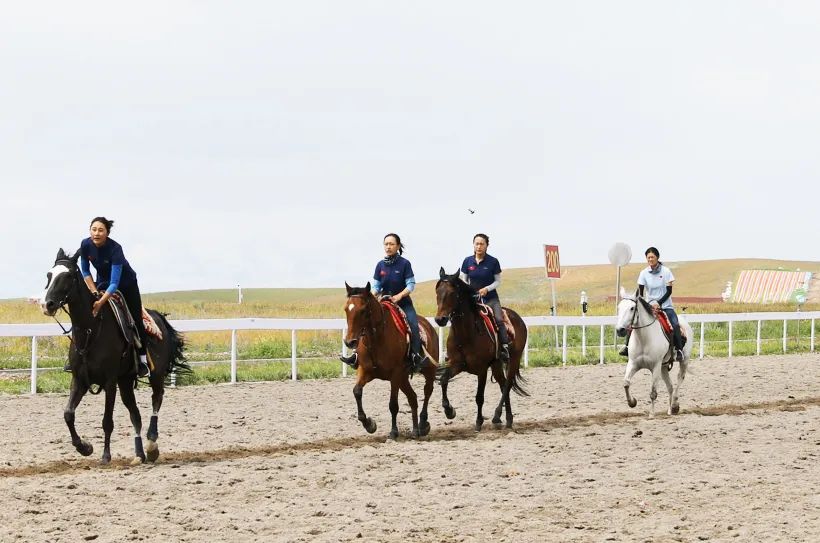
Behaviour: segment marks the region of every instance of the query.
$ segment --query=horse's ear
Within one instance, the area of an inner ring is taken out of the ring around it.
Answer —
[[[371,290],[371,283],[368,281],[365,287],[366,292],[370,292]]]
[[[345,284],[347,295],[350,296],[352,288],[351,288],[349,284],[345,281]]]
[[[61,248],[60,248],[55,258],[55,262],[61,260],[65,260],[67,257],[63,249]]]
[[[628,295],[623,285],[620,289],[620,298],[630,300],[634,301],[636,299],[635,296],[632,296]]]
[[[446,273],[443,267],[440,267],[440,279],[443,279],[445,276],[446,278]]]

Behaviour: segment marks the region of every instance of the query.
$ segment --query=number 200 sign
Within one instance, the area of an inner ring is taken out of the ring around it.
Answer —
[[[557,245],[544,245],[544,249],[546,270],[546,274],[548,278],[560,278],[561,276],[559,253],[559,249]]]

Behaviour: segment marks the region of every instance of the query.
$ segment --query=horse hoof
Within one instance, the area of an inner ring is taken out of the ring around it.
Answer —
[[[507,429],[512,429],[513,425],[513,422],[511,421],[507,421],[506,426]]]
[[[93,452],[93,447],[88,441],[82,440],[80,444],[76,446],[76,450],[83,456],[90,456]]]
[[[452,419],[456,417],[456,410],[452,407],[445,407],[444,410],[445,415],[447,419]]]
[[[672,406],[670,410],[670,414],[675,415],[677,415],[678,414],[680,409],[679,405],[676,404]]]
[[[398,437],[398,430],[391,430],[391,431],[388,436],[388,439],[391,440],[396,440]]]
[[[367,418],[363,425],[365,430],[368,432],[366,433],[372,434],[376,431],[377,427],[377,425],[371,418]]]
[[[628,405],[631,409],[632,408],[636,407],[637,403],[637,400],[633,398],[629,400],[628,401]]]
[[[135,456],[130,463],[131,466],[134,466],[139,465],[145,462],[145,459],[138,456]]]
[[[475,423],[474,428],[476,432],[480,432],[482,428],[483,424],[483,421],[479,422],[477,422]]]
[[[159,455],[159,449],[155,441],[149,440],[147,444],[146,451],[146,456],[147,454],[146,461],[153,463],[158,459]]]
[[[427,422],[424,422],[420,425],[420,429],[419,433],[420,437],[423,437],[428,435],[431,429],[431,425]]]
[[[101,465],[106,465],[110,464],[111,459],[110,455],[103,455],[103,456],[100,461]]]

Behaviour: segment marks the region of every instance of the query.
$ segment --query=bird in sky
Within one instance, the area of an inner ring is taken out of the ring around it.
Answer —
[[[475,212],[475,210],[468,208],[468,210],[470,214],[474,214]]]

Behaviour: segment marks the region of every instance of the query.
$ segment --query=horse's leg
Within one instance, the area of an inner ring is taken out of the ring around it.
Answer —
[[[428,435],[430,430],[430,425],[428,421],[428,405],[434,386],[436,369],[429,365],[423,372],[425,377],[424,394],[422,409],[419,415],[419,435],[424,436]]]
[[[105,404],[102,425],[104,432],[104,449],[101,461],[102,464],[107,464],[111,461],[110,444],[110,440],[114,425],[113,418],[113,413],[117,389],[117,385],[116,381],[111,381],[105,384]]]
[[[500,400],[494,412],[492,423],[496,428],[500,428],[502,423],[501,418],[502,409],[509,403],[509,390],[508,383],[503,371],[503,366],[500,361],[496,361],[492,364],[491,369],[492,373],[499,386],[501,394]],[[511,411],[508,406],[507,411],[508,427],[511,427],[512,423]]]
[[[399,384],[395,378],[390,380],[390,387],[389,410],[391,414],[391,430],[389,434],[389,439],[395,439],[398,437],[397,416],[399,410],[398,399]]]
[[[456,415],[456,410],[451,405],[447,393],[449,380],[456,376],[461,371],[455,369],[451,362],[451,365],[445,367],[439,380],[442,396],[442,406],[447,419],[453,419]]]
[[[146,458],[141,435],[142,425],[141,416],[134,393],[133,384],[133,378],[126,377],[119,380],[119,387],[121,395],[121,400],[128,410],[134,433],[134,445],[135,457],[132,461],[132,465],[145,462]]]
[[[364,385],[366,384],[364,380],[359,379],[354,387],[353,392],[357,405],[357,417],[367,432],[372,434],[376,431],[377,427],[376,423],[371,419],[367,417],[363,409],[362,402],[362,397]]]
[[[634,361],[630,358],[627,364],[624,381],[624,386],[627,402],[630,408],[634,408],[637,404],[637,400],[630,394],[630,389],[631,381],[638,369]]]
[[[485,420],[482,413],[484,400],[484,395],[487,378],[487,373],[486,370],[478,373],[478,381],[475,399],[477,407],[477,412],[475,424],[475,430],[480,431]]]
[[[67,405],[64,411],[64,418],[71,436],[72,444],[79,453],[84,456],[88,456],[93,453],[93,446],[88,442],[82,439],[76,431],[75,426],[75,411],[88,389],[78,384],[78,380],[72,376],[70,393]]]
[[[152,413],[146,437],[147,441],[146,451],[147,455],[147,461],[151,462],[155,462],[159,455],[159,449],[156,442],[158,438],[158,416],[164,397],[164,376],[160,376],[158,372],[151,376],[152,398]]]
[[[685,358],[684,361],[679,364],[679,370],[678,374],[677,381],[674,386],[673,398],[670,409],[670,414],[678,414],[680,409],[679,404],[679,395],[680,387],[682,384],[686,375],[688,364],[688,359]]]
[[[410,406],[413,425],[413,435],[416,439],[421,435],[419,426],[418,407],[418,402],[417,395],[411,385],[408,376],[404,373],[404,379],[399,384],[400,389],[405,395]]]
[[[667,412],[668,416],[673,414],[673,398],[674,400],[673,386],[669,371],[666,370],[665,365],[662,365],[661,372],[661,376],[664,381],[669,395],[669,407]]]
[[[650,400],[650,409],[649,418],[655,418],[655,402],[658,395],[657,388],[659,382],[661,378],[662,368],[662,363],[660,363],[655,365],[654,369],[652,370]]]

